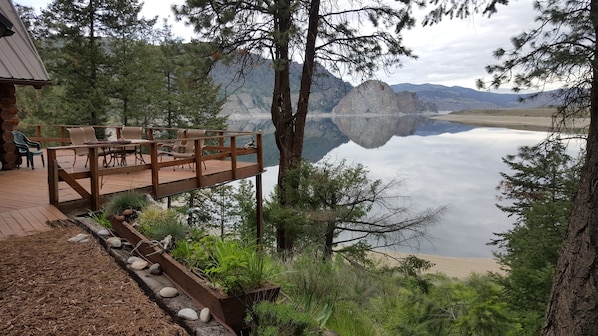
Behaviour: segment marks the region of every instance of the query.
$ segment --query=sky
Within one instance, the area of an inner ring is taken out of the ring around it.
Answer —
[[[532,0],[513,0],[509,6],[500,6],[497,14],[490,18],[478,14],[464,20],[445,20],[437,26],[423,27],[419,24],[413,29],[404,33],[404,44],[413,50],[419,58],[415,60],[405,58],[401,67],[396,67],[387,72],[378,72],[375,78],[391,85],[402,83],[422,84],[426,83],[474,88],[476,80],[480,78],[489,78],[484,70],[486,65],[497,63],[492,55],[495,48],[510,48],[510,38],[533,26],[535,14],[532,7]],[[175,21],[170,8],[172,4],[181,4],[185,0],[146,0],[143,7],[142,16],[153,17],[168,18]],[[188,41],[193,35],[193,30],[180,22],[172,22],[174,33]],[[50,0],[13,0],[13,2],[39,9],[47,6]],[[355,85],[361,84],[356,79],[343,78]]]

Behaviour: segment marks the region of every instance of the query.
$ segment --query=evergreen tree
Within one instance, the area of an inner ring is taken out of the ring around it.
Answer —
[[[503,178],[498,187],[502,200],[508,201],[509,205],[497,205],[501,210],[512,216],[516,216],[514,226],[506,232],[496,234],[498,238],[491,243],[501,248],[495,255],[507,273],[503,281],[505,294],[510,309],[517,312],[527,335],[538,335],[548,300],[558,254],[569,219],[572,201],[579,177],[579,167],[580,163],[567,154],[565,144],[554,139],[532,147],[521,147],[517,155],[509,155],[502,160],[510,169],[509,173],[500,173]]]
[[[302,247],[311,246],[319,249],[324,260],[328,260],[334,252],[340,252],[346,255],[351,255],[357,259],[364,259],[364,252],[372,249],[372,243],[379,247],[386,247],[400,245],[411,239],[423,237],[425,226],[438,220],[444,208],[430,209],[414,215],[410,215],[408,198],[400,195],[398,189],[401,181],[395,180],[385,183],[380,180],[372,180],[368,175],[368,171],[360,164],[348,165],[344,160],[337,164],[326,162],[314,166],[304,161],[301,167],[288,173],[288,178],[300,181],[297,191],[287,196],[291,203],[283,207],[276,201],[267,204],[268,222],[284,223],[285,228]],[[277,199],[275,193],[273,199]]]

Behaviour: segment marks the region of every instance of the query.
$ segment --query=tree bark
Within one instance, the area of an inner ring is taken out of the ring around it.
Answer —
[[[279,163],[278,186],[280,188],[279,199],[280,204],[284,206],[287,202],[285,195],[298,187],[299,181],[285,181],[285,176],[288,171],[298,167],[301,161],[304,138],[304,132],[315,63],[316,44],[319,15],[320,0],[311,1],[310,6],[309,21],[302,73],[297,112],[293,116],[290,88],[290,66],[288,36],[291,26],[291,0],[284,0],[279,2],[281,6],[275,17],[275,30],[279,37],[276,44],[274,93],[271,110],[272,118],[275,128],[275,138],[280,154]],[[290,251],[293,246],[293,238],[289,235],[289,230],[281,225],[277,225],[277,247],[279,251]]]
[[[274,79],[273,98],[271,108],[272,121],[275,127],[275,140],[280,153],[279,162],[279,167],[278,184],[281,189],[279,202],[283,205],[286,204],[283,179],[285,171],[291,170],[293,150],[293,139],[294,135],[293,126],[294,123],[291,103],[290,82],[289,33],[292,25],[291,16],[291,5],[290,0],[280,0],[276,13],[274,15],[274,35],[276,36],[274,61]],[[288,231],[282,223],[277,223],[277,247],[279,251],[288,250],[292,249],[292,241],[289,237]]]
[[[542,334],[546,336],[579,335],[596,335],[598,330],[598,180],[598,63],[595,58],[598,53],[598,44],[596,44],[592,63],[593,67],[593,75],[590,94],[590,110],[591,118],[587,141],[586,161],[582,170],[579,187],[574,202],[567,232],[561,247],[560,255],[556,268],[549,302],[547,308]],[[598,0],[592,0],[590,7],[592,22],[594,29],[594,36],[598,36]]]

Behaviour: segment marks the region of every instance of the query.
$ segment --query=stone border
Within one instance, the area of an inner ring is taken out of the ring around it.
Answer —
[[[106,244],[106,239],[97,233],[103,228],[94,221],[88,218],[82,217],[78,217],[73,222],[93,235],[96,239],[115,260],[119,266],[128,272],[131,277],[135,280],[149,298],[158,304],[174,321],[185,329],[191,336],[204,336],[235,335],[235,333],[219,324],[213,318],[207,324],[199,320],[191,321],[177,316],[177,312],[183,308],[190,308],[194,310],[199,314],[201,307],[179,289],[179,295],[173,298],[164,298],[159,295],[159,291],[165,287],[177,287],[173,282],[163,275],[151,275],[147,269],[143,270],[133,270],[127,262],[130,255],[131,248],[111,248]]]

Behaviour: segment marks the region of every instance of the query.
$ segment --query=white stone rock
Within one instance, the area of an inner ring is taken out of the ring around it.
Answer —
[[[79,243],[86,243],[90,242],[89,238],[85,238],[85,239],[79,241]]]
[[[162,273],[161,265],[158,263],[153,263],[149,268],[149,273],[153,275],[161,275]]]
[[[106,240],[106,242],[109,247],[115,248],[119,248],[122,247],[122,242],[120,238],[118,237],[111,237]]]
[[[80,241],[85,239],[88,238],[88,235],[83,233],[80,233],[75,236],[68,239],[69,242],[80,242]]]
[[[210,321],[211,319],[210,309],[206,307],[200,311],[199,318],[202,322],[206,323]]]
[[[139,260],[141,261],[136,261],[131,264],[131,268],[135,270],[141,270],[145,269],[148,265],[149,264],[148,262],[144,260]]]
[[[177,289],[172,287],[164,287],[159,291],[159,295],[165,298],[171,298],[177,296],[179,293]]]
[[[132,256],[128,258],[127,261],[128,264],[131,264],[136,261],[140,261],[144,260],[140,258],[135,256]]]
[[[102,229],[98,231],[97,234],[101,236],[110,236],[111,234],[112,233],[108,230],[106,229]]]
[[[192,309],[188,308],[184,308],[180,310],[179,310],[177,314],[177,316],[187,320],[189,320],[193,321],[198,319],[198,316],[196,311]]]

